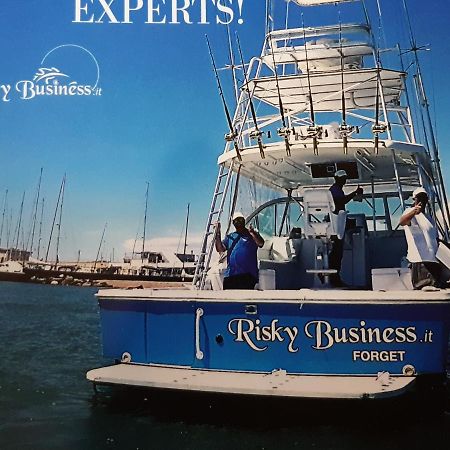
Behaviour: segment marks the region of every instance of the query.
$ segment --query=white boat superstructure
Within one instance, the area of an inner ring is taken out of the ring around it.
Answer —
[[[242,64],[244,84],[237,86],[240,94],[224,151],[218,159],[219,171],[195,280],[197,287],[204,288],[213,252],[213,224],[220,219],[224,211],[242,210],[250,213],[263,204],[264,200],[274,200],[283,192],[302,216],[304,190],[312,187],[326,189],[332,185],[335,171],[342,169],[349,173],[348,186],[361,186],[365,189],[362,203],[348,212],[364,215],[364,226],[370,238],[381,238],[377,245],[388,245],[383,233],[390,233],[392,238],[402,233],[396,222],[413,190],[423,185],[432,197],[430,212],[438,222],[441,235],[448,239],[448,210],[446,194],[438,161],[438,151],[430,118],[418,60],[414,52],[405,52],[399,46],[388,49],[380,48],[371,26],[365,2],[355,1],[349,6],[361,8],[366,23],[342,23],[340,8],[337,24],[306,27],[302,16],[302,28],[275,29],[270,22],[260,56],[252,58],[248,64]],[[268,241],[279,241],[281,237],[289,237],[289,205],[284,218],[279,217],[272,234],[262,236]],[[382,266],[376,262],[369,270],[385,267],[401,267],[401,254],[397,254],[395,263],[392,259]],[[300,7],[344,3],[349,2],[305,1],[295,1]],[[396,67],[385,64],[385,59],[389,62],[396,60]],[[415,56],[406,62],[404,52]],[[253,224],[260,229],[257,216]],[[415,124],[413,117],[421,119]]]

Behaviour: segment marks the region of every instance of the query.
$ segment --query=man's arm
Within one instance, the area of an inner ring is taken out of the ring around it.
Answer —
[[[363,189],[358,185],[357,189],[349,194],[345,195],[344,198],[345,204],[346,204],[352,200],[355,196],[363,194]]]
[[[221,226],[220,222],[217,222],[215,225],[215,237],[214,235],[215,243],[215,248],[217,252],[222,253],[226,251],[226,248],[223,243],[221,239]]]
[[[399,220],[399,224],[402,226],[407,226],[411,225],[411,219],[416,215],[420,213],[421,213],[421,205],[417,205],[410,209],[411,210],[406,210],[402,215]]]
[[[264,240],[258,232],[254,229],[252,225],[250,225],[249,228],[249,232],[252,238],[257,245],[259,247],[263,247],[265,241]]]

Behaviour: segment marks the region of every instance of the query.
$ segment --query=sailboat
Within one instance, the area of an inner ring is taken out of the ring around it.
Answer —
[[[128,385],[167,389],[258,396],[310,398],[386,398],[421,392],[429,400],[442,400],[450,326],[450,290],[412,290],[410,271],[405,258],[407,247],[404,230],[396,224],[418,186],[430,193],[429,214],[435,219],[442,241],[448,242],[450,220],[444,183],[418,55],[412,31],[409,47],[381,48],[372,22],[379,23],[377,1],[295,0],[288,2],[295,25],[276,29],[268,0],[266,31],[261,53],[240,66],[240,96],[233,115],[227,105],[212,52],[212,61],[229,125],[224,151],[218,158],[219,167],[192,289],[183,291],[157,290],[100,291],[97,295],[100,310],[104,356],[120,363],[88,371],[87,378],[95,384]],[[264,239],[264,246],[258,250],[259,281],[255,290],[222,290],[224,266],[214,251],[214,222],[230,225],[234,211],[245,211],[247,226],[252,225]],[[346,171],[348,191],[360,185],[364,192],[337,215],[329,188],[337,171]],[[329,278],[337,273],[328,262],[336,236],[344,242],[341,276],[346,287],[332,287]],[[334,24],[307,26],[301,14],[315,8],[328,8],[336,13]],[[344,23],[347,12],[361,16],[361,22]],[[404,1],[404,15],[409,14]]]

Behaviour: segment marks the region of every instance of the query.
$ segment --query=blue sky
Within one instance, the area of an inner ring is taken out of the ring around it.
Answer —
[[[68,174],[62,224],[61,255],[63,259],[75,259],[79,248],[83,259],[95,257],[104,224],[108,223],[102,254],[107,258],[115,248],[116,259],[124,255],[124,242],[133,240],[142,221],[146,183],[150,182],[148,238],[178,238],[183,228],[187,202],[191,203],[191,233],[198,236],[202,232],[217,171],[216,160],[223,148],[223,136],[227,127],[207,52],[204,35],[209,34],[220,67],[227,63],[226,27],[214,23],[214,10],[209,7],[211,25],[144,24],[146,14],[137,14],[134,24],[73,24],[75,0],[3,0],[0,15],[0,84],[14,84],[20,80],[31,80],[46,53],[62,44],[77,44],[92,52],[99,64],[101,96],[45,97],[23,100],[12,94],[9,102],[0,101],[0,208],[3,208],[4,189],[9,189],[8,200],[15,225],[22,195],[26,191],[24,215],[25,229],[27,234],[40,168],[44,168],[42,191],[46,203],[44,243],[47,239],[62,176]],[[446,84],[450,67],[447,30],[450,22],[450,6],[444,0],[408,0],[419,44],[431,44],[432,51],[422,55],[430,96],[434,96],[440,146],[446,177],[450,161],[446,154],[450,136],[446,123],[450,100]],[[260,53],[264,31],[264,0],[243,0],[242,26],[233,21],[232,30],[238,30],[246,57]],[[86,53],[74,47],[63,47],[50,55],[44,63],[58,68],[80,83],[92,84],[96,76],[95,63]],[[393,4],[400,5],[400,0],[383,0],[384,25],[396,23],[391,36],[400,31]],[[307,24],[324,20],[320,13],[305,12]],[[281,0],[275,4],[279,13],[285,3]],[[116,11],[124,0],[114,0]],[[192,17],[198,16],[198,10],[192,7]]]

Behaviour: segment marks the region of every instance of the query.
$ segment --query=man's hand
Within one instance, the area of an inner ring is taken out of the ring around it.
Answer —
[[[213,224],[215,233],[215,236],[220,236],[221,230],[221,223],[218,221]]]
[[[223,244],[221,240],[221,225],[219,221],[218,221],[213,224],[214,228],[214,237],[215,247],[217,252],[222,253],[226,251],[226,247]]]
[[[362,195],[363,193],[363,188],[361,188],[358,184],[356,191],[355,189],[355,194],[358,195]]]
[[[408,212],[404,213],[403,214],[400,218],[399,223],[402,226],[408,225],[407,226],[411,225],[411,219],[415,216],[421,213],[422,213],[422,203],[418,203],[418,204],[412,207]]]
[[[417,215],[421,213],[422,211],[422,203],[419,203],[413,207],[412,210],[414,213],[414,215]]]
[[[258,247],[262,247],[264,244],[264,240],[260,235],[254,228],[251,224],[250,224],[248,228],[250,234],[255,242],[258,246]]]

